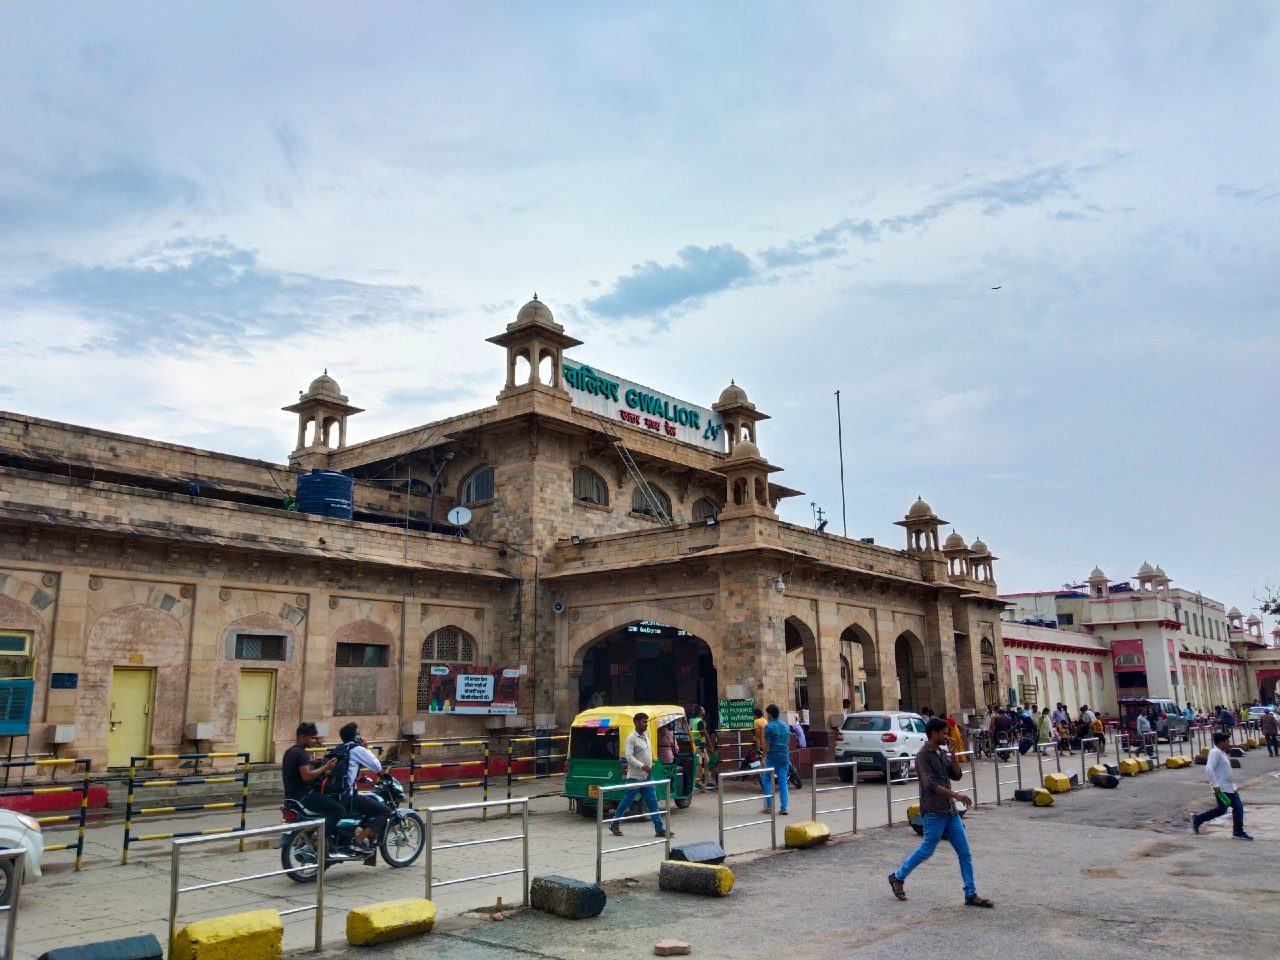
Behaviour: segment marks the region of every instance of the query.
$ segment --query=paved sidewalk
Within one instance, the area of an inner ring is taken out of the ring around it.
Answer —
[[[163,941],[167,936],[170,842],[158,841],[132,847],[130,865],[118,864],[122,825],[116,822],[90,829],[83,872],[71,872],[69,853],[49,853],[44,878],[24,888],[19,923],[19,956],[37,956],[46,949],[139,932],[153,932]],[[595,823],[570,812],[563,798],[531,800],[531,873],[560,873],[589,881],[595,878]],[[346,910],[380,900],[423,895],[426,869],[422,862],[398,871],[381,863],[375,868],[347,864],[333,868],[326,886],[326,942],[340,942]],[[314,895],[313,887],[275,876],[237,886],[184,894],[180,904],[181,922],[272,905],[284,909],[305,905]],[[206,853],[183,855],[183,886],[279,869],[279,852],[266,846],[239,854],[234,838]],[[494,904],[499,895],[507,905],[521,902],[518,875],[440,888],[433,895],[443,919]],[[513,842],[436,853],[437,880],[488,873],[520,865],[520,844]],[[676,842],[716,838],[716,794],[697,794],[690,809],[676,812],[672,820]],[[436,844],[519,833],[519,817],[460,820],[437,827]],[[606,857],[605,879],[648,875],[657,870],[664,848],[655,846]],[[859,829],[864,831],[886,822],[886,788],[867,778],[859,787]],[[148,821],[144,832],[163,832],[236,822],[234,811]],[[725,846],[732,855],[769,847],[768,826],[757,826],[729,833]],[[1201,768],[1160,772],[1126,783],[1121,791],[1158,792],[1157,781],[1201,781]],[[979,764],[979,794],[984,807],[976,821],[1002,818],[1025,807],[985,810],[994,797],[993,764]],[[313,941],[312,915],[302,913],[286,920],[286,949],[305,948]],[[450,790],[418,795],[418,805],[442,806],[479,799],[479,790]],[[606,848],[630,845],[653,837],[647,822],[627,824],[625,839],[606,838]],[[250,811],[249,827],[279,823],[275,804]],[[731,806],[728,821],[760,818],[759,808],[752,802]],[[808,791],[794,791],[791,820],[808,818]],[[821,795],[820,808],[847,805],[847,791]],[[849,813],[825,817],[836,832],[849,830]],[[917,787],[913,783],[894,788],[895,799],[913,799]],[[1066,806],[1095,791],[1090,788],[1060,802]],[[905,817],[906,802],[894,805],[895,820]],[[747,786],[729,790],[729,797],[747,797]],[[779,844],[786,820],[779,817]],[[51,843],[66,835],[50,832]],[[891,833],[909,834],[902,826]]]

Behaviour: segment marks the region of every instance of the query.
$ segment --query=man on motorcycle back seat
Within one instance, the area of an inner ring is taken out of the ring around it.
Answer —
[[[360,767],[364,767],[376,774],[382,773],[382,766],[358,735],[358,724],[353,721],[343,726],[338,733],[344,745],[350,745],[347,753],[349,766],[346,781],[348,792],[346,801],[352,813],[368,821],[353,837],[353,845],[364,852],[372,852],[376,840],[386,827],[391,810],[376,797],[360,795],[356,788],[356,782]]]
[[[297,801],[309,812],[325,817],[327,834],[332,835],[337,823],[345,813],[343,805],[337,800],[324,796],[320,791],[321,778],[332,770],[337,760],[333,758],[313,767],[308,748],[320,745],[316,724],[309,722],[302,722],[296,727],[296,743],[286,751],[282,760],[282,776],[285,798]]]

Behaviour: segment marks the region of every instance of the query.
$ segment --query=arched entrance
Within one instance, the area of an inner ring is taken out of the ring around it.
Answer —
[[[784,637],[788,666],[793,687],[792,708],[800,714],[803,722],[812,707],[821,712],[823,705],[817,701],[821,698],[820,680],[817,676],[816,643],[812,630],[796,617],[788,617],[784,624]],[[815,680],[812,699],[810,691],[810,677],[812,673]]]
[[[884,701],[883,691],[875,642],[867,632],[857,625],[851,625],[841,633],[841,643],[851,654],[852,675],[850,679],[851,697],[854,710],[883,710],[888,708]]]
[[[918,672],[923,672],[926,661],[920,641],[911,632],[903,632],[895,642],[895,657],[896,671],[899,684],[899,698],[902,709],[917,710],[922,706],[928,705],[921,699],[928,691],[927,684],[919,682]]]
[[[593,705],[624,705],[653,703],[702,704],[713,717],[718,705],[718,681],[710,647],[704,640],[682,629],[654,621],[645,620],[628,623],[596,640],[584,652],[578,684],[577,708],[581,710]]]
[[[983,703],[978,707],[996,705],[1000,700],[994,643],[991,638],[983,636],[980,640],[981,674]]]

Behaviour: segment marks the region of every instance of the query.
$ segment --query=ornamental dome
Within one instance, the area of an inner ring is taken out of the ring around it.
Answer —
[[[749,440],[744,440],[735,444],[733,451],[729,454],[729,458],[734,460],[750,458],[761,458],[761,454],[756,444]]]
[[[746,391],[731,380],[730,385],[725,388],[720,395],[716,405],[745,404],[749,403]]]
[[[962,550],[967,548],[966,542],[958,532],[952,532],[944,542],[944,550]]]
[[[343,398],[337,381],[328,375],[326,369],[322,375],[313,380],[306,391],[307,395],[320,395],[335,398]]]
[[[1153,574],[1154,570],[1150,564],[1144,561],[1137,573],[1136,576],[1141,577]]]
[[[1106,580],[1107,578],[1104,572],[1099,567],[1095,566],[1089,577],[1089,580]]]
[[[980,539],[975,539],[969,548],[972,554],[976,557],[989,555],[990,551],[986,544]]]
[[[539,300],[535,294],[534,298],[523,306],[518,312],[516,320],[517,325],[536,322],[551,325],[555,324],[553,314],[544,303]]]
[[[1169,579],[1166,573],[1161,566],[1157,565],[1154,569],[1154,573],[1157,578]]]
[[[1245,621],[1246,625],[1252,626],[1256,625],[1260,625],[1261,621],[1257,615],[1251,614]]]
[[[911,505],[906,515],[908,519],[926,518],[933,516],[933,511],[930,505],[921,498],[918,497],[917,501]]]
[[[1237,607],[1233,606],[1228,612],[1228,617],[1238,617],[1242,616],[1242,613]]]

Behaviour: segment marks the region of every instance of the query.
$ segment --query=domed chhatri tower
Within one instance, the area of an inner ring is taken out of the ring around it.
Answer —
[[[728,440],[728,456],[719,470],[726,478],[726,499],[722,517],[728,519],[737,516],[753,515],[776,518],[776,513],[769,494],[769,474],[780,470],[764,458],[756,443],[756,423],[771,418],[750,402],[744,389],[732,381],[724,390],[712,409],[721,415]]]
[[[904,527],[907,532],[907,551],[916,554],[932,554],[940,552],[939,536],[939,528],[948,523],[935,515],[931,506],[919,496],[917,501],[911,505],[903,520],[895,521],[895,525]]]
[[[732,454],[737,444],[744,440],[757,444],[756,423],[770,418],[770,416],[758,410],[755,405],[749,401],[746,391],[731,380],[731,384],[723,390],[717,402],[711,408],[721,415],[728,440],[728,452]]]
[[[298,432],[295,450],[290,456],[290,463],[306,466],[327,466],[327,454],[332,448],[332,429],[336,425],[338,429],[337,450],[346,446],[346,424],[349,417],[364,411],[349,404],[347,395],[343,394],[336,380],[329,376],[326,369],[321,375],[313,380],[305,392],[300,393],[298,402],[281,409],[298,414]],[[302,465],[301,461],[318,454],[321,462]],[[314,427],[309,444],[307,437],[309,427]]]
[[[540,385],[562,392],[563,351],[583,343],[564,332],[563,326],[556,322],[550,309],[535,295],[519,310],[515,321],[507,325],[503,333],[490,337],[486,341],[506,348],[507,357],[505,386],[499,397]],[[547,384],[541,383],[540,364],[549,357],[551,363],[550,378]],[[520,359],[528,363],[529,375],[527,380],[517,384],[517,373]]]

